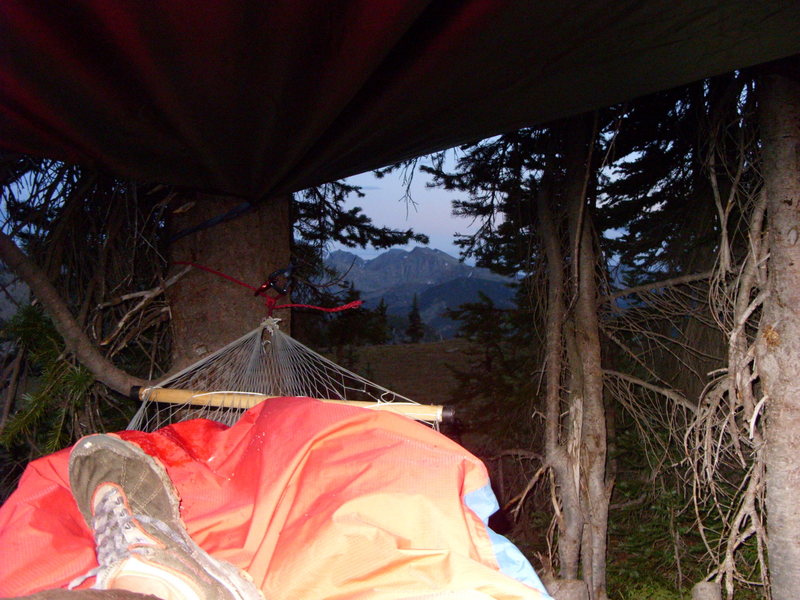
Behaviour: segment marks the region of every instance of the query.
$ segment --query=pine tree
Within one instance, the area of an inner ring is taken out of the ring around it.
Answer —
[[[370,316],[367,310],[362,307],[358,307],[332,314],[328,326],[328,335],[331,343],[336,349],[337,361],[343,361],[342,357],[354,347],[362,345],[367,338],[368,334]],[[360,300],[360,292],[354,288],[352,284],[349,284],[344,295],[343,302],[348,303]]]
[[[388,322],[388,307],[384,299],[385,298],[381,298],[380,302],[371,314],[371,326],[370,324],[368,339],[370,343],[378,345],[386,344],[390,338],[390,334]]]
[[[606,199],[599,215],[602,228],[619,233],[607,241],[609,250],[618,254],[632,284],[662,279],[676,275],[707,270],[713,265],[719,240],[719,221],[710,174],[712,165],[721,198],[727,198],[731,188],[730,175],[736,172],[742,143],[752,136],[752,120],[742,119],[741,110],[752,110],[752,78],[741,73],[731,73],[646,97],[619,109],[621,123],[614,141],[614,153],[620,158],[612,164],[613,174],[600,182],[600,194]]]
[[[460,240],[466,254],[476,256],[479,265],[500,268],[508,274],[526,273],[529,284],[529,298],[520,307],[528,312],[529,324],[545,342],[537,347],[547,351],[545,414],[545,457],[554,472],[563,512],[559,528],[560,576],[575,579],[581,569],[591,575],[593,597],[605,596],[605,568],[608,492],[614,484],[606,476],[606,439],[596,299],[598,256],[593,218],[596,203],[597,175],[610,113],[580,116],[537,130],[522,130],[465,147],[454,174],[432,169],[436,181],[448,189],[466,192],[469,199],[454,202],[455,212],[476,218],[482,225],[476,236]],[[566,410],[583,412],[581,438],[588,461],[579,465],[563,444],[570,434],[558,418]],[[530,369],[509,374],[531,390]],[[584,525],[592,531],[590,538],[580,537]],[[573,310],[567,311],[567,297],[574,297]],[[594,506],[592,515],[584,507]]]
[[[338,243],[346,247],[365,247],[370,245],[377,249],[407,244],[412,241],[427,244],[429,239],[423,234],[417,234],[410,230],[401,231],[375,225],[360,207],[345,208],[344,203],[352,196],[359,198],[364,196],[360,187],[339,181],[310,188],[294,195],[292,206],[292,223],[296,239],[318,248],[332,242]]]
[[[413,298],[411,310],[410,311],[408,317],[409,324],[406,330],[406,335],[410,343],[418,343],[424,336],[425,332],[425,328],[420,314],[417,295],[415,294]]]

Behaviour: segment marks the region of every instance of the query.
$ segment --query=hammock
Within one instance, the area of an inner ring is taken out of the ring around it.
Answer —
[[[136,444],[163,464],[181,499],[181,517],[190,536],[208,552],[245,570],[268,599],[279,600],[314,600],[319,598],[395,600],[402,598],[501,598],[505,600],[552,600],[524,556],[509,541],[488,529],[488,518],[498,507],[483,463],[442,434],[385,410],[391,408],[421,413],[417,418],[435,424],[447,411],[418,404],[338,366],[279,331],[276,320],[268,319],[257,329],[155,387],[137,391],[144,400],[130,428],[159,430],[153,432],[123,431],[117,435]],[[67,470],[69,448],[30,463],[16,491],[0,509],[0,597],[20,596],[64,585],[96,565],[94,541],[73,500]],[[378,409],[370,411],[344,406],[351,399]]]
[[[169,377],[153,387],[133,388],[131,395],[142,402],[127,429],[151,432],[164,426],[191,419],[204,418],[230,425],[236,422],[243,412],[268,399],[287,396],[315,398],[327,402],[342,403],[398,413],[429,424],[437,429],[439,422],[452,418],[452,410],[441,406],[423,405],[368,380],[340,366],[315,352],[281,331],[278,326],[279,319],[267,318],[257,328],[198,362]]]

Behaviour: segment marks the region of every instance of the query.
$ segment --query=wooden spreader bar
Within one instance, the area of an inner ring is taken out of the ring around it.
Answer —
[[[176,404],[189,404],[195,406],[200,406],[241,409],[246,410],[265,400],[278,397],[241,392],[226,391],[222,392],[204,392],[200,391],[166,388],[133,386],[131,390],[131,398],[142,401],[146,399],[157,402]],[[403,415],[416,420],[438,423],[453,421],[455,415],[453,408],[440,405],[426,405],[403,402],[382,403],[367,401],[355,401],[336,399],[317,399],[323,402],[362,407],[374,410],[381,410]]]

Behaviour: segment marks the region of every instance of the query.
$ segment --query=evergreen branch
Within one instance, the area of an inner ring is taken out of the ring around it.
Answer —
[[[55,426],[50,429],[45,439],[44,446],[45,453],[54,453],[67,444],[61,442],[65,432],[65,424],[68,414],[67,405],[63,404],[57,408],[54,416]]]
[[[28,433],[32,432],[33,428],[43,417],[50,405],[45,402],[38,402],[36,398],[29,394],[25,394],[22,399],[29,405],[28,408],[18,411],[8,419],[0,433],[0,444],[7,447],[11,447],[18,438]]]

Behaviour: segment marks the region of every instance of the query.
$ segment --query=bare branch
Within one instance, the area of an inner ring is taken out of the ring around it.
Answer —
[[[636,377],[616,371],[608,369],[603,369],[604,374],[619,378],[636,385],[657,393],[671,400],[677,404],[693,413],[697,413],[697,407],[680,394],[670,389],[654,385]]]
[[[39,267],[28,258],[5,233],[0,232],[0,257],[8,266],[12,270],[24,280],[52,318],[55,326],[64,339],[66,345],[97,379],[115,391],[127,395],[132,386],[146,385],[145,381],[130,375],[119,369],[104,357],[91,342],[86,334],[81,328],[56,290]]]
[[[116,304],[125,300],[140,297],[142,299],[119,320],[113,332],[100,342],[101,347],[107,345],[121,332],[133,315],[137,314],[147,306],[153,299],[161,294],[169,287],[175,283],[193,268],[190,265],[181,270],[158,286],[146,291],[127,294],[104,304],[108,306]]]
[[[648,499],[649,495],[647,492],[641,494],[637,497],[623,502],[615,503],[609,505],[609,509],[610,511],[623,509],[641,505]]]
[[[512,457],[525,458],[542,462],[544,462],[544,458],[541,454],[523,449],[509,449],[496,454],[488,460],[497,460],[504,457]]]
[[[670,287],[702,280],[710,278],[714,271],[707,271],[700,273],[680,276],[656,282],[649,283],[624,289],[598,298],[598,304],[603,304],[625,296],[641,292]]]

